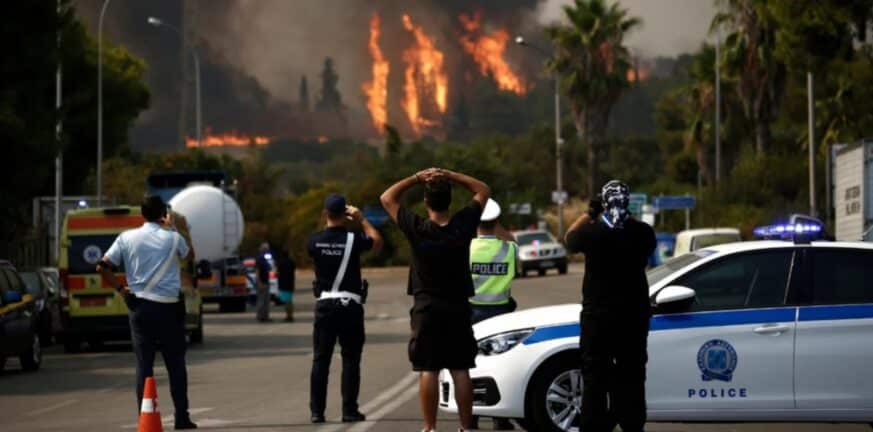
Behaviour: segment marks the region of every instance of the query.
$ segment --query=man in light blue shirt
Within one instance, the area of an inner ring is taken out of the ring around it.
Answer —
[[[142,227],[126,231],[118,236],[97,267],[102,276],[117,290],[123,294],[128,307],[133,346],[137,361],[137,397],[138,407],[142,405],[142,401],[145,377],[153,376],[153,367],[156,351],[160,348],[169,375],[171,391],[175,409],[175,429],[193,429],[197,427],[190,419],[188,414],[185,325],[185,302],[180,298],[181,288],[179,258],[189,259],[193,257],[193,250],[181,235],[170,228],[172,223],[168,216],[167,206],[159,196],[146,196],[141,206],[142,215],[147,220]],[[124,286],[114,275],[112,268],[123,265],[128,286]]]

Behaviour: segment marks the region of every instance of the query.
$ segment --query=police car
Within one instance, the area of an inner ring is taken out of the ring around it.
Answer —
[[[649,354],[647,388],[648,413],[650,421],[689,422],[749,421],[834,422],[873,423],[873,244],[853,242],[757,241],[714,246],[678,257],[648,272],[653,315],[648,343]],[[476,415],[513,418],[530,431],[578,431],[583,382],[579,370],[579,304],[569,304],[521,311],[486,320],[473,327],[479,346],[473,377]],[[441,377],[440,407],[455,412],[451,379],[444,373]],[[820,226],[801,225],[772,227],[775,232],[819,232]]]

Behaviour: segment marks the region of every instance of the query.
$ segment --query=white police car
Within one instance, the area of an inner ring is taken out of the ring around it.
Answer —
[[[676,258],[647,273],[654,312],[648,344],[649,354],[647,389],[649,420],[654,421],[699,422],[748,421],[873,422],[873,244],[867,243],[764,241],[719,245]],[[582,306],[571,304],[520,311],[480,322],[474,328],[480,350],[473,370],[475,415],[518,419],[526,429],[540,431],[578,431],[582,382],[579,370],[579,314]],[[442,374],[440,401],[442,409],[455,412],[451,379]]]

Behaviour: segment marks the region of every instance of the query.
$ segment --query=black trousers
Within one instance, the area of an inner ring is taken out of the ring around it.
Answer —
[[[310,381],[310,408],[312,414],[323,415],[325,410],[330,363],[336,341],[340,343],[343,366],[341,388],[344,414],[353,414],[358,412],[358,398],[360,387],[360,364],[365,337],[363,313],[363,306],[353,301],[344,304],[339,299],[317,300],[313,335],[314,353]]]
[[[176,420],[188,419],[187,375],[185,355],[187,346],[185,335],[185,312],[183,303],[169,304],[140,299],[130,301],[132,309],[129,315],[133,347],[137,361],[136,373],[137,411],[141,408],[145,378],[154,375],[153,369],[156,352],[161,351],[168,373]]]
[[[587,432],[612,431],[617,423],[624,432],[642,432],[646,421],[645,383],[646,377],[647,347],[650,313],[646,310],[641,311],[624,309],[581,312],[581,369],[584,384],[583,391],[581,429]]]

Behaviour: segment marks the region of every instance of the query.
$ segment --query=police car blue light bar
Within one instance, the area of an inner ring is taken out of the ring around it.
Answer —
[[[777,237],[784,237],[789,238],[796,234],[801,234],[816,235],[822,232],[822,226],[814,224],[778,224],[774,225],[764,226],[756,228],[753,232],[756,237],[772,238]]]

